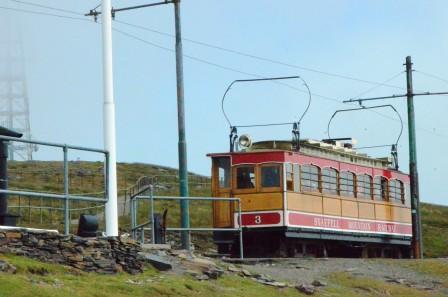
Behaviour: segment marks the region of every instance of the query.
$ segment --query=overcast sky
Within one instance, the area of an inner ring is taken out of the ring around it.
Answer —
[[[373,0],[369,1],[229,0],[182,0],[182,25],[184,38],[278,61],[284,63],[272,63],[184,41],[185,97],[189,171],[210,175],[210,161],[205,155],[211,152],[228,151],[228,127],[221,112],[220,100],[229,83],[236,79],[276,76],[299,75],[305,79],[314,95],[310,109],[302,123],[302,137],[318,139],[326,137],[328,120],[335,110],[352,107],[337,102],[354,97],[376,86],[359,80],[382,82],[394,77],[388,84],[405,88],[404,61],[406,56],[411,55],[415,64],[414,88],[423,91],[447,91],[448,83],[427,74],[447,79],[448,25],[446,1],[387,1]],[[102,127],[102,106],[101,26],[93,22],[9,10],[5,7],[79,18],[83,16],[21,4],[10,0],[1,0],[0,16],[20,28],[24,46],[33,138],[101,148],[103,144]],[[152,163],[177,167],[177,126],[175,60],[173,52],[156,46],[174,49],[174,38],[149,31],[152,30],[172,34],[174,20],[172,4],[116,14],[115,28],[142,39],[137,40],[118,32],[114,33],[114,65],[118,161]],[[444,153],[448,145],[447,96],[416,97],[416,116],[421,200],[448,205],[444,168],[448,166],[448,159]],[[304,111],[307,98],[306,94],[291,88],[270,83],[235,86],[229,94],[227,105],[229,115],[234,124],[244,124],[293,121]],[[359,146],[381,145],[395,142],[400,130],[399,118],[390,110],[378,110],[381,114],[366,112],[340,114],[334,120],[331,129],[333,137],[355,137]],[[84,13],[98,5],[100,1],[34,0],[34,3]],[[290,139],[290,126],[278,128],[241,130],[252,135],[254,140]],[[406,127],[399,143],[400,169],[408,171],[408,137]],[[404,93],[403,89],[382,86],[370,91],[362,96],[378,96]],[[394,99],[387,102],[394,104],[406,121],[405,99]],[[112,5],[116,8],[151,2],[115,0]],[[388,156],[389,148],[367,151],[374,156]],[[347,79],[310,71],[305,68],[351,77]],[[47,159],[54,157],[41,150],[36,156]],[[288,84],[303,90],[301,82],[292,80]],[[123,22],[150,29],[143,30],[123,24]],[[1,26],[0,33],[3,37],[7,26]]]

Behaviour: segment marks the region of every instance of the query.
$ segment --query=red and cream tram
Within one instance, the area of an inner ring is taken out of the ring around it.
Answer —
[[[294,149],[293,143],[286,141],[267,141],[250,144],[235,152],[208,154],[212,159],[212,192],[214,197],[237,197],[241,199],[244,252],[248,256],[294,256],[298,255],[372,257],[409,257],[412,235],[411,212],[409,193],[409,175],[389,167],[391,163],[388,158],[373,158],[356,151],[351,144],[338,141],[328,141],[300,140],[300,150]],[[239,226],[236,202],[217,201],[213,206],[214,227],[222,228]],[[225,232],[215,232],[214,239],[221,253],[238,253],[238,237]],[[248,144],[247,137],[242,142]]]

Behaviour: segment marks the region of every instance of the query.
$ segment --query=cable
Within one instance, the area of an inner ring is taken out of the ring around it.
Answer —
[[[243,71],[226,66],[225,66],[196,57],[185,54],[183,56],[189,59],[219,68],[229,71],[246,75],[257,78],[264,78],[265,76],[260,75]],[[130,38],[160,49],[171,52],[175,53],[175,50],[170,48],[159,45],[141,38],[129,33],[113,28],[114,31]],[[335,102],[342,105],[348,106],[337,99],[327,96],[314,93],[311,93],[313,96],[322,98],[323,99]],[[425,128],[418,127],[417,129],[444,138],[448,138],[448,135],[437,133]],[[306,91],[281,82],[273,82],[301,92],[308,92]],[[399,121],[394,118],[372,110],[372,112],[386,119],[394,121]],[[354,104],[350,104],[353,105],[358,105]]]
[[[358,99],[362,96],[382,86],[385,86],[385,84],[401,75],[401,74],[405,72],[406,71],[402,71],[397,74],[386,80],[382,83],[379,84],[375,86],[370,88],[354,97],[351,99]]]
[[[243,71],[198,58],[193,56],[185,55],[184,56],[192,60],[220,68],[225,70],[258,78],[263,78],[264,76],[259,75]],[[94,22],[88,19],[47,13],[15,8],[0,6],[0,9],[2,9],[20,12],[38,15],[48,16],[67,19],[91,22]],[[113,30],[121,34],[157,48],[172,52],[176,52],[172,49],[161,46],[115,28]],[[370,84],[381,85],[381,83],[348,77],[341,75],[329,73],[317,70],[310,69],[303,67],[303,70],[306,70],[323,74],[352,80]],[[317,97],[340,104],[345,104],[338,100],[338,99],[316,93],[312,93],[313,96]],[[446,135],[432,131],[428,129],[418,127],[417,129],[441,137],[448,138],[448,135]],[[307,92],[306,90],[302,90],[283,83],[277,82],[277,83],[301,92]],[[375,111],[371,111],[387,119],[395,121],[397,120],[393,118]],[[300,66],[291,65],[285,63],[286,66],[302,69]],[[279,62],[274,60],[266,59],[269,62],[282,64],[284,62]],[[383,84],[384,86],[402,89],[401,87]],[[261,57],[253,56],[253,58],[265,59]],[[247,54],[248,58],[252,55]]]
[[[238,50],[226,48],[219,46],[187,38],[182,38],[182,40],[199,45],[243,56],[258,60],[293,68],[325,75],[364,83],[376,85],[384,86],[392,88],[405,90],[406,88],[373,81],[356,78],[345,75],[327,72],[306,67],[292,64],[268,58],[264,57],[243,52]],[[150,28],[129,23],[121,21],[115,20],[115,22],[125,25],[154,33],[165,36],[168,36],[174,38],[174,35],[156,30]]]
[[[0,6],[0,9],[2,9],[14,11],[27,13],[37,15],[49,16],[53,17],[62,18],[68,19],[75,20],[83,21],[92,22],[90,19],[74,17],[61,15],[49,13],[33,11],[24,9],[15,8]]]
[[[435,75],[421,71],[417,70],[413,70],[416,72],[424,75],[428,77],[434,78],[440,81],[444,82],[448,84],[448,80],[436,75]]]
[[[69,10],[53,7],[43,5],[31,2],[16,0],[9,0],[9,1],[25,5],[34,6],[36,7],[48,9],[56,11],[63,12],[76,15],[84,15],[75,11]]]

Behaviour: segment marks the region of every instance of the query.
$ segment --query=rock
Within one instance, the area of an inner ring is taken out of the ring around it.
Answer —
[[[197,272],[199,271],[187,270],[185,273],[193,277],[195,277],[199,275],[201,273]]]
[[[172,269],[172,264],[168,261],[165,260],[158,256],[154,255],[146,254],[144,257],[144,259],[148,262],[155,268],[160,271],[167,271]]]
[[[108,238],[94,238],[86,239],[76,236],[66,236],[56,233],[58,232],[41,230],[37,231],[24,228],[17,230],[2,230],[0,227],[0,252],[29,257],[48,263],[55,263],[67,265],[84,271],[108,274],[116,273],[122,271],[133,274],[142,272],[145,260],[137,255],[141,250],[140,246],[136,244],[131,240],[120,240]],[[0,262],[0,271],[14,271],[14,269],[10,268],[4,263]],[[37,274],[45,274],[44,271],[35,270],[30,272]]]
[[[256,279],[257,282],[266,285],[273,286],[279,288],[283,288],[287,287],[287,284],[284,282],[271,281],[267,281],[262,279]]]
[[[215,279],[215,280],[222,276],[224,273],[224,271],[222,269],[218,268],[213,268],[206,271],[204,271],[204,274],[208,276],[211,279]]]
[[[171,245],[167,244],[143,244],[142,246],[142,250],[145,251],[156,251],[167,250],[171,250]]]
[[[17,270],[16,267],[10,264],[3,260],[0,260],[0,272],[6,273],[15,274]]]
[[[252,273],[247,270],[243,269],[241,271],[241,275],[247,277],[251,277],[252,275]]]
[[[205,275],[207,274],[203,274],[201,275],[196,275],[195,277],[196,279],[201,281],[205,280],[209,280],[210,279],[209,276]]]
[[[125,282],[128,284],[137,285],[141,285],[144,283],[141,281],[135,281],[131,279],[129,279]]]
[[[234,266],[228,266],[227,270],[231,272],[237,273],[241,272],[241,269]]]
[[[216,263],[210,260],[202,258],[194,258],[190,260],[193,263],[198,266],[206,268],[211,267],[215,267],[216,265]]]
[[[18,239],[22,238],[22,234],[19,232],[6,232],[5,237],[8,239]]]
[[[312,285],[306,284],[303,284],[296,286],[296,289],[301,292],[307,295],[313,295],[315,292],[315,287]]]
[[[312,283],[313,286],[318,287],[323,287],[327,286],[327,283],[319,280],[314,280]]]
[[[406,282],[406,279],[400,278],[390,278],[386,280],[388,281],[387,282],[399,284],[406,284],[407,280]]]
[[[28,267],[28,272],[30,272],[31,274],[42,275],[40,276],[45,276],[49,274],[49,272],[46,268],[42,267]]]

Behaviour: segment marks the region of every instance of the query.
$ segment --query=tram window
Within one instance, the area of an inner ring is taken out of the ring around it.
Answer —
[[[319,191],[319,169],[317,166],[311,165],[302,165],[301,168],[301,177],[302,191],[320,192]]]
[[[261,186],[264,187],[280,187],[280,172],[281,168],[280,165],[274,165],[272,166],[265,166],[261,167]]]
[[[337,176],[337,172],[335,169],[331,168],[326,168],[322,169],[322,192],[325,193],[337,195],[338,193]]]
[[[288,163],[285,164],[286,170],[286,186],[288,191],[294,191],[294,175],[293,168],[292,164]]]
[[[218,170],[218,180],[219,188],[229,188],[230,186],[230,158],[226,157],[224,158],[219,158],[215,159],[215,166],[217,166]]]
[[[357,197],[360,198],[371,199],[371,185],[372,181],[371,176],[370,176],[366,174],[362,174],[357,176]]]
[[[355,175],[351,172],[341,172],[340,175],[340,194],[341,196],[354,197],[355,189]]]
[[[410,190],[410,186],[409,184],[405,184],[404,187],[404,191],[403,202],[404,204],[407,199],[409,199],[410,201],[411,197]]]
[[[399,202],[404,202],[404,185],[401,181],[397,180],[390,180],[389,183],[389,199],[390,201]]]
[[[387,201],[387,179],[384,177],[377,176],[374,178],[373,187],[373,192],[374,200],[383,201]]]
[[[293,166],[294,174],[294,192],[299,192],[300,190],[300,179],[299,181],[300,173],[300,169],[298,164],[294,164]]]
[[[255,170],[254,166],[246,166],[242,167],[238,167],[236,170],[237,176],[237,188],[242,189],[246,189],[255,188]]]

